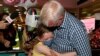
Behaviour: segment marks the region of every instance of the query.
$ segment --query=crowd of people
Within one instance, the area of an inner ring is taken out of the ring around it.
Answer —
[[[1,25],[0,30],[0,51],[12,50],[13,48],[12,47],[16,44],[15,40],[16,36],[16,31],[13,25],[13,23],[9,24],[6,20],[6,16],[7,17],[10,15],[7,13],[2,13],[0,20],[0,27]]]

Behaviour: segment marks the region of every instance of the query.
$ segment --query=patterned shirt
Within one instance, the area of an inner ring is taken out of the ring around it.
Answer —
[[[64,20],[62,24],[59,28],[54,31],[54,38],[50,41],[46,41],[44,44],[48,45],[50,48],[60,53],[71,52],[72,51],[76,51],[78,56],[92,56],[91,53],[91,49],[89,41],[89,38],[86,32],[86,30],[84,26],[81,21],[76,18],[72,15],[67,12],[65,14]]]

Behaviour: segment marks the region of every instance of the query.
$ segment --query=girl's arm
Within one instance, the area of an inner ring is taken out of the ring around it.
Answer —
[[[51,53],[51,52],[50,48],[44,45],[37,45],[35,48],[38,52],[43,54],[47,56],[52,56]]]
[[[62,54],[50,49],[50,48],[44,45],[40,45],[36,47],[36,48],[38,52],[43,54],[47,56],[77,56],[76,52],[72,52],[62,53]]]

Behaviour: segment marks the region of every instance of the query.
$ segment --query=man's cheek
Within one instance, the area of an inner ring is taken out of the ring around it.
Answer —
[[[48,23],[48,26],[54,26],[54,22],[50,20]]]

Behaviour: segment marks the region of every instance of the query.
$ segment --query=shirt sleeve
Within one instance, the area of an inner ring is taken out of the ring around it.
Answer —
[[[85,30],[86,29],[81,28],[83,27],[77,27],[79,28],[74,28],[75,30],[74,29],[71,36],[71,40],[73,44],[73,46],[75,49],[78,55],[79,56],[92,56],[91,51],[90,43],[89,42],[89,38]]]
[[[49,41],[44,41],[44,43],[43,44],[49,47],[51,46],[51,44],[52,40],[47,40]]]

